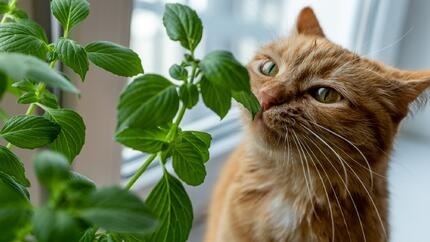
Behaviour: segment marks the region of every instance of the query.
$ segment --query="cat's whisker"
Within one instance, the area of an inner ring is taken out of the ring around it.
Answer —
[[[315,168],[315,170],[320,180],[324,190],[327,202],[329,209],[331,219],[332,233],[332,237],[331,241],[334,242],[335,236],[335,227],[333,211],[330,200],[327,188],[326,187],[325,183],[313,158],[310,154],[309,150],[305,147],[306,143],[301,141],[297,138],[299,142],[299,146],[305,155],[305,159],[307,163],[308,161],[308,156],[311,163]]]
[[[352,173],[357,179],[361,185],[364,189],[371,202],[373,207],[375,211],[384,234],[385,239],[387,239],[388,236],[387,235],[386,230],[378,209],[374,200],[371,194],[366,186],[362,180],[359,176],[354,170],[348,163],[345,163]]]
[[[344,186],[347,193],[352,203],[359,222],[362,234],[364,241],[366,242],[366,238],[363,224],[359,213],[358,208],[354,200],[346,182],[342,177],[341,175],[329,158],[326,155],[320,147],[311,139],[309,139],[317,148],[323,155],[336,172]],[[321,140],[323,139],[313,132],[309,132],[311,134],[317,138],[322,144],[326,146],[333,152],[334,152],[331,148],[326,142],[325,142]]]
[[[305,142],[302,143],[307,147],[308,151],[310,151],[312,159],[317,163],[321,165],[320,166],[324,173],[326,177],[334,196],[343,220],[350,242],[352,242],[352,238],[349,229],[343,210],[343,209],[336,191],[334,188],[330,178],[324,166],[320,163],[318,158],[315,153],[310,146]],[[328,158],[321,150],[310,138],[305,135],[303,137],[307,140],[312,142],[317,149],[319,149],[321,153],[325,156],[327,160],[331,163],[331,162]],[[337,173],[342,181],[342,177],[338,171]]]
[[[352,157],[351,158],[350,154],[333,142],[327,141],[331,143],[331,145],[338,149],[344,155],[350,160],[354,162],[356,164],[361,168],[365,170],[365,171],[370,173],[370,172],[375,176],[377,176],[384,179],[387,179],[387,177],[378,173],[379,172],[374,171],[369,169],[369,167],[362,164],[356,160]],[[322,131],[325,131],[323,128]]]
[[[301,125],[301,127],[305,128],[307,130],[312,133],[315,137],[325,144],[334,154],[337,157],[341,164],[344,171],[345,181],[346,184],[348,184],[348,174],[346,167],[344,163],[345,163],[341,156],[323,139],[317,134],[304,125]]]
[[[283,155],[283,159],[284,157],[282,164],[281,163],[282,169],[283,170],[286,168],[284,167],[288,167],[289,164],[285,164],[289,161],[286,160],[290,157],[287,156],[287,145],[283,145],[284,150]],[[284,144],[287,144],[288,134],[288,129],[286,126],[285,131]],[[289,150],[288,151],[289,153]]]
[[[305,168],[304,161],[301,153],[299,149],[298,148],[298,142],[296,141],[295,134],[294,130],[292,130],[292,135],[293,133],[292,139],[294,142],[299,155],[300,160],[300,164],[302,168],[303,174],[307,188],[309,197],[311,204],[312,207],[311,208],[313,213],[315,211],[313,197],[311,190],[310,183],[310,179],[309,181],[308,180],[307,174]],[[309,176],[309,180],[310,178]]]
[[[385,238],[387,238],[387,235],[386,230],[378,209],[375,202],[368,189],[363,181],[353,168],[347,163],[349,162],[343,162],[346,166],[352,173],[357,179],[358,181],[364,189],[364,190],[369,198],[375,211],[384,234]],[[313,133],[315,133],[305,126],[302,125],[302,127],[303,127]],[[335,152],[331,147],[330,148],[331,150]]]
[[[349,140],[341,135],[319,124],[315,122],[316,123],[312,123],[315,125],[322,129],[323,129],[341,139],[346,142],[359,152],[360,156],[364,158],[363,159],[367,165],[369,171],[371,183],[371,188],[373,191],[374,182],[373,171],[371,167],[370,163],[361,150],[354,144]]]

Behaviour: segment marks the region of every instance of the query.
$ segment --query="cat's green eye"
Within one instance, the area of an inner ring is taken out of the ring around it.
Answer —
[[[260,70],[260,71],[263,75],[270,76],[275,76],[278,72],[278,67],[276,63],[271,60],[267,60],[269,61],[265,61],[262,65],[261,63]]]
[[[325,104],[334,103],[341,101],[343,98],[341,94],[332,88],[328,87],[320,87],[313,89],[310,93],[316,100],[322,103],[327,103]]]

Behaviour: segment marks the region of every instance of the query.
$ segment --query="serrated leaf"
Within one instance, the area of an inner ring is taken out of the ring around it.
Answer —
[[[56,46],[56,50],[59,57],[62,62],[69,67],[76,73],[80,76],[82,81],[84,80],[87,73],[89,69],[89,63],[87,54],[85,49],[81,46],[75,41],[69,39],[61,38],[58,42]]]
[[[48,113],[50,118],[62,128],[57,138],[49,146],[50,148],[63,154],[68,158],[69,162],[72,162],[74,159],[80,152],[85,142],[85,124],[82,118],[79,114],[72,110],[68,109],[54,109],[41,105],[42,108]]]
[[[224,51],[213,51],[206,55],[200,63],[200,67],[206,78],[213,84],[219,87],[226,89],[232,89],[236,91],[246,91],[250,90],[250,86],[249,75],[247,69],[238,62],[230,52]]]
[[[144,72],[139,56],[132,50],[117,44],[106,41],[99,41],[88,44],[85,48],[87,52],[89,58],[91,62],[107,71],[117,75],[127,77],[131,77]]]
[[[22,189],[19,184],[15,183],[14,179],[8,175],[0,171],[0,227],[2,228],[2,232],[0,234],[0,241],[15,241],[16,238],[20,230],[28,226],[31,220],[32,212],[31,205],[25,193]]]
[[[238,92],[234,91],[232,93],[233,98],[238,102],[242,104],[252,115],[253,119],[254,118],[256,114],[260,109],[260,104],[258,100],[252,92],[248,91],[242,91]]]
[[[170,122],[176,114],[179,107],[179,97],[175,85],[160,75],[152,74],[146,74],[137,78],[130,84],[127,87],[121,95],[118,108],[118,130],[121,130],[126,127],[143,128],[150,128]]]
[[[40,97],[37,96],[35,92],[26,92],[21,95],[18,99],[17,102],[21,104],[39,103],[48,107],[53,108],[59,108],[57,97],[57,96],[51,93],[47,90],[45,90],[41,95],[40,93]]]
[[[51,208],[47,207],[43,207],[36,210],[33,220],[33,232],[35,236],[39,242],[50,242],[54,241],[69,242],[74,242],[79,241],[83,234],[84,230],[77,219],[72,216],[68,211],[62,210],[55,210]]]
[[[196,12],[187,6],[180,4],[177,3],[173,4],[166,4],[165,11],[163,17],[163,23],[166,29],[168,35],[171,39],[175,41],[179,41],[182,46],[187,49],[193,52],[198,45],[202,37],[203,29],[202,23]]]
[[[89,14],[89,4],[87,0],[51,0],[51,10],[56,19],[60,22],[66,33],[71,31],[75,26],[86,18]]]
[[[38,101],[38,98],[34,92],[25,92],[27,93],[23,93],[18,99],[17,102],[20,104],[29,104],[34,103]]]
[[[175,171],[179,178],[188,184],[195,186],[200,184],[204,181],[206,174],[206,170],[204,164],[209,158],[209,151],[208,151],[211,139],[210,135],[202,132],[192,131],[182,131],[184,132],[179,132],[176,138],[172,147],[172,157],[173,167]]]
[[[34,92],[36,89],[35,84],[28,80],[21,80],[23,81],[18,81],[13,83],[12,86],[13,87],[17,88],[23,91],[30,92]]]
[[[167,138],[168,130],[163,129],[156,127],[148,129],[128,128],[122,131],[115,136],[116,141],[124,145],[133,149],[148,153],[156,153],[162,149],[164,144],[165,145],[168,143]]]
[[[205,105],[217,114],[222,120],[226,115],[231,107],[231,91],[220,87],[216,86],[206,79],[202,78],[200,82],[200,86],[202,98]]]
[[[133,233],[144,233],[149,231],[156,226],[155,218],[147,207],[139,197],[129,191],[115,187],[111,187],[94,191],[87,199],[87,205],[78,212],[79,217],[89,222],[106,230],[114,232]]]
[[[154,233],[150,234],[145,241],[152,242],[152,241],[163,242],[185,242],[188,238],[191,229],[193,218],[192,204],[181,182],[171,175],[165,170],[163,177],[152,191],[146,201],[146,202],[149,207],[155,214],[159,218],[160,224]]]
[[[174,64],[169,69],[169,75],[173,78],[177,80],[179,80],[186,81],[188,77],[188,72],[184,67],[180,65]]]
[[[199,98],[199,94],[197,86],[194,84],[184,84],[186,85],[182,85],[180,89],[180,97],[184,105],[189,109],[190,109],[195,106],[198,102]]]
[[[60,187],[62,183],[64,183],[71,177],[70,166],[66,158],[61,154],[54,152],[49,151],[45,151],[40,153],[35,157],[34,164],[36,174],[39,181],[44,187],[49,189],[54,190]]]
[[[15,181],[23,186],[28,187],[30,186],[30,182],[28,180],[25,175],[25,170],[23,164],[15,154],[13,153],[8,149],[6,147],[0,146],[0,171],[12,177]]]
[[[45,63],[34,57],[16,53],[0,53],[0,71],[10,77],[13,81],[32,80],[38,82],[42,82],[46,84],[51,87],[56,87],[69,92],[73,93],[78,94],[79,92],[74,85],[70,83],[67,79],[49,67],[49,65]]]
[[[11,117],[0,131],[0,135],[4,138],[9,142],[18,147],[28,149],[32,149],[41,147],[53,142],[56,139],[60,132],[60,126],[46,118],[38,116],[22,115]]]
[[[45,90],[39,98],[38,102],[43,105],[48,107],[56,109],[59,108],[58,100],[56,95],[52,93],[47,90]]]
[[[47,37],[43,29],[39,25],[34,22],[27,20],[23,21],[6,23],[0,24],[0,51],[5,52],[16,52],[35,56],[45,61],[48,51],[48,42]]]

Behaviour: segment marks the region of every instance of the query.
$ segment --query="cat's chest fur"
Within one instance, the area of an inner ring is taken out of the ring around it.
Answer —
[[[266,229],[271,235],[275,241],[285,241],[288,239],[291,241],[302,241],[298,237],[296,232],[302,222],[304,218],[304,212],[299,210],[294,206],[293,201],[287,199],[281,194],[275,194],[269,198],[265,205],[265,207],[267,219]]]
[[[313,241],[314,236],[309,225],[309,213],[311,204],[305,184],[298,180],[289,184],[284,183],[288,181],[276,181],[272,176],[268,176],[264,179],[259,175],[252,183],[252,178],[245,179],[248,184],[242,184],[237,194],[240,200],[236,200],[237,204],[236,208],[240,209],[234,213],[240,213],[243,221],[248,221],[240,223],[243,227],[242,231],[251,231],[250,236],[252,237],[250,241],[273,242],[279,242],[283,241],[294,242],[300,242]],[[247,189],[252,187],[258,189]]]

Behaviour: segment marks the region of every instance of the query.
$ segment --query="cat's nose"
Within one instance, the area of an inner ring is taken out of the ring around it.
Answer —
[[[281,94],[279,89],[263,89],[258,92],[258,99],[259,101],[263,112],[271,108],[271,107],[276,106],[281,104],[285,101]]]

